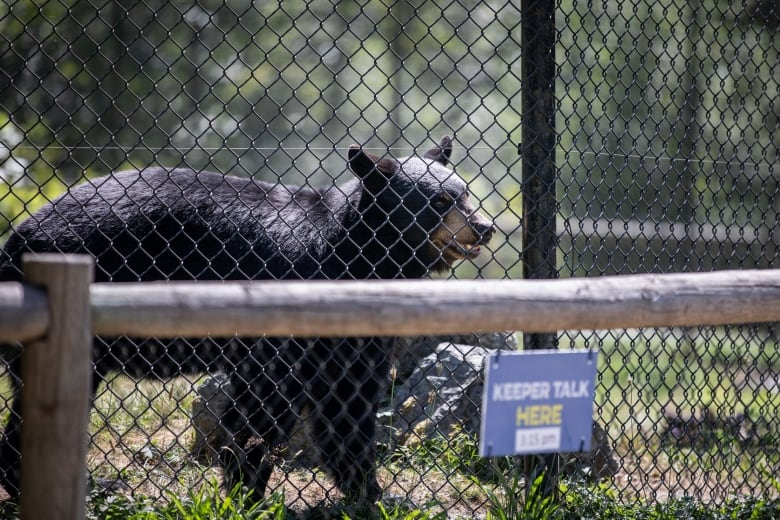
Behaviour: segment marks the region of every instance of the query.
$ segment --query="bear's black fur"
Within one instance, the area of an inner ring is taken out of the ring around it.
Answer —
[[[469,203],[466,184],[447,167],[452,148],[450,138],[445,139],[421,157],[397,159],[376,157],[353,145],[349,152],[349,166],[356,178],[342,185],[318,190],[182,169],[151,168],[140,172],[122,172],[77,186],[21,224],[9,238],[0,258],[0,280],[19,280],[23,252],[87,253],[96,259],[96,281],[316,279],[370,279],[419,278],[434,270],[445,270],[457,259],[475,256],[492,235],[494,226]],[[388,376],[389,341],[379,338],[241,340],[212,338],[191,341],[119,338],[108,340],[98,338],[94,348],[94,389],[110,371],[119,370],[135,378],[158,378],[220,370],[230,374],[229,392],[234,404],[222,421],[235,441],[223,450],[226,486],[242,482],[262,497],[272,469],[268,451],[288,434],[301,408],[307,405],[323,465],[344,493],[355,498],[376,499],[380,492],[375,475],[374,424],[382,383]],[[15,399],[12,414],[0,444],[0,484],[14,497],[18,492],[19,438],[19,399]],[[3,347],[14,380],[20,375],[18,356],[7,355],[15,349]]]

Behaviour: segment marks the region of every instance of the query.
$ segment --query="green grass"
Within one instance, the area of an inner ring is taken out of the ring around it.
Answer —
[[[691,497],[684,497],[661,503],[652,503],[641,499],[628,503],[620,499],[615,489],[605,484],[597,486],[586,486],[570,484],[565,487],[563,504],[552,518],[570,519],[639,520],[678,520],[692,519],[711,520],[730,519],[771,520],[780,518],[780,500],[755,497],[747,497],[729,498],[718,504],[705,504]]]
[[[539,494],[541,478],[532,485],[529,500],[524,499],[524,483],[517,473],[509,474],[496,488],[484,488],[488,501],[484,518],[488,520],[568,520],[583,519],[606,520],[674,520],[687,519],[716,520],[723,519],[768,520],[780,518],[780,500],[755,497],[731,498],[719,504],[704,504],[688,497],[657,503],[638,500],[626,504],[614,488],[606,484],[599,485],[565,482],[560,485],[559,500]],[[444,513],[406,505],[379,503],[368,506],[341,504],[322,505],[301,513],[287,508],[283,494],[275,493],[259,503],[250,502],[248,495],[236,489],[226,494],[221,493],[216,483],[182,497],[170,495],[167,504],[144,497],[131,498],[119,495],[90,497],[87,520],[313,520],[324,519],[357,520],[375,519],[384,520],[443,520],[450,518]]]
[[[222,496],[218,483],[212,481],[209,486],[196,491],[190,491],[183,497],[169,494],[170,501],[165,504],[161,504],[147,497],[132,498],[120,495],[92,496],[88,504],[87,520],[271,520],[282,520],[288,517],[283,495],[272,495],[261,502],[251,502],[250,495],[237,488]]]
[[[343,520],[379,519],[384,520],[446,520],[442,514],[432,514],[423,510],[402,505],[388,505],[382,502],[363,506],[352,504],[329,504],[319,506],[303,513],[297,513],[286,506],[284,494],[274,493],[260,502],[251,501],[251,494],[236,488],[225,494],[221,493],[217,483],[213,481],[210,485],[197,491],[190,491],[184,498],[169,494],[169,502],[162,504],[147,497],[130,498],[125,496],[92,496],[88,504],[87,520],[301,520],[305,519],[310,520],[337,518]]]

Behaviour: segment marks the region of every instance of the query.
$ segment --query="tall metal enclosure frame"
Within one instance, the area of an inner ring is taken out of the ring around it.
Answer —
[[[523,0],[521,5],[522,27],[521,87],[522,105],[522,141],[518,150],[522,158],[523,230],[523,247],[522,251],[523,275],[524,279],[545,279],[558,277],[556,258],[558,239],[556,224],[558,205],[556,194],[557,173],[555,157],[557,141],[555,122],[557,107],[555,93],[556,71],[555,53],[557,28],[555,24],[556,2],[541,0]],[[526,491],[528,495],[538,474],[544,471],[543,495],[553,494],[560,462],[556,455],[528,456],[525,461]],[[523,349],[557,349],[558,341],[556,333],[538,334],[523,335]]]

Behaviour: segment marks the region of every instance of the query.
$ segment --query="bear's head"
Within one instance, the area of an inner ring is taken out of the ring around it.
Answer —
[[[427,268],[436,271],[448,270],[458,260],[476,257],[495,232],[493,222],[479,212],[469,199],[468,186],[448,165],[452,152],[452,140],[445,136],[439,144],[422,155],[400,158],[377,157],[354,144],[349,151],[349,167],[362,182],[364,196],[360,203],[361,214],[374,221],[371,226],[374,230],[383,229],[382,234],[394,236],[393,240],[412,249],[418,260],[423,260]],[[390,249],[394,244],[386,244]]]

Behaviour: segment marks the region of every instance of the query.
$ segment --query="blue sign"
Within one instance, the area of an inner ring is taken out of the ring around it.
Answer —
[[[497,352],[485,357],[485,382],[483,394],[480,447],[480,456],[488,456],[583,451],[590,449],[592,426],[597,351],[576,351],[534,350],[518,352]]]

